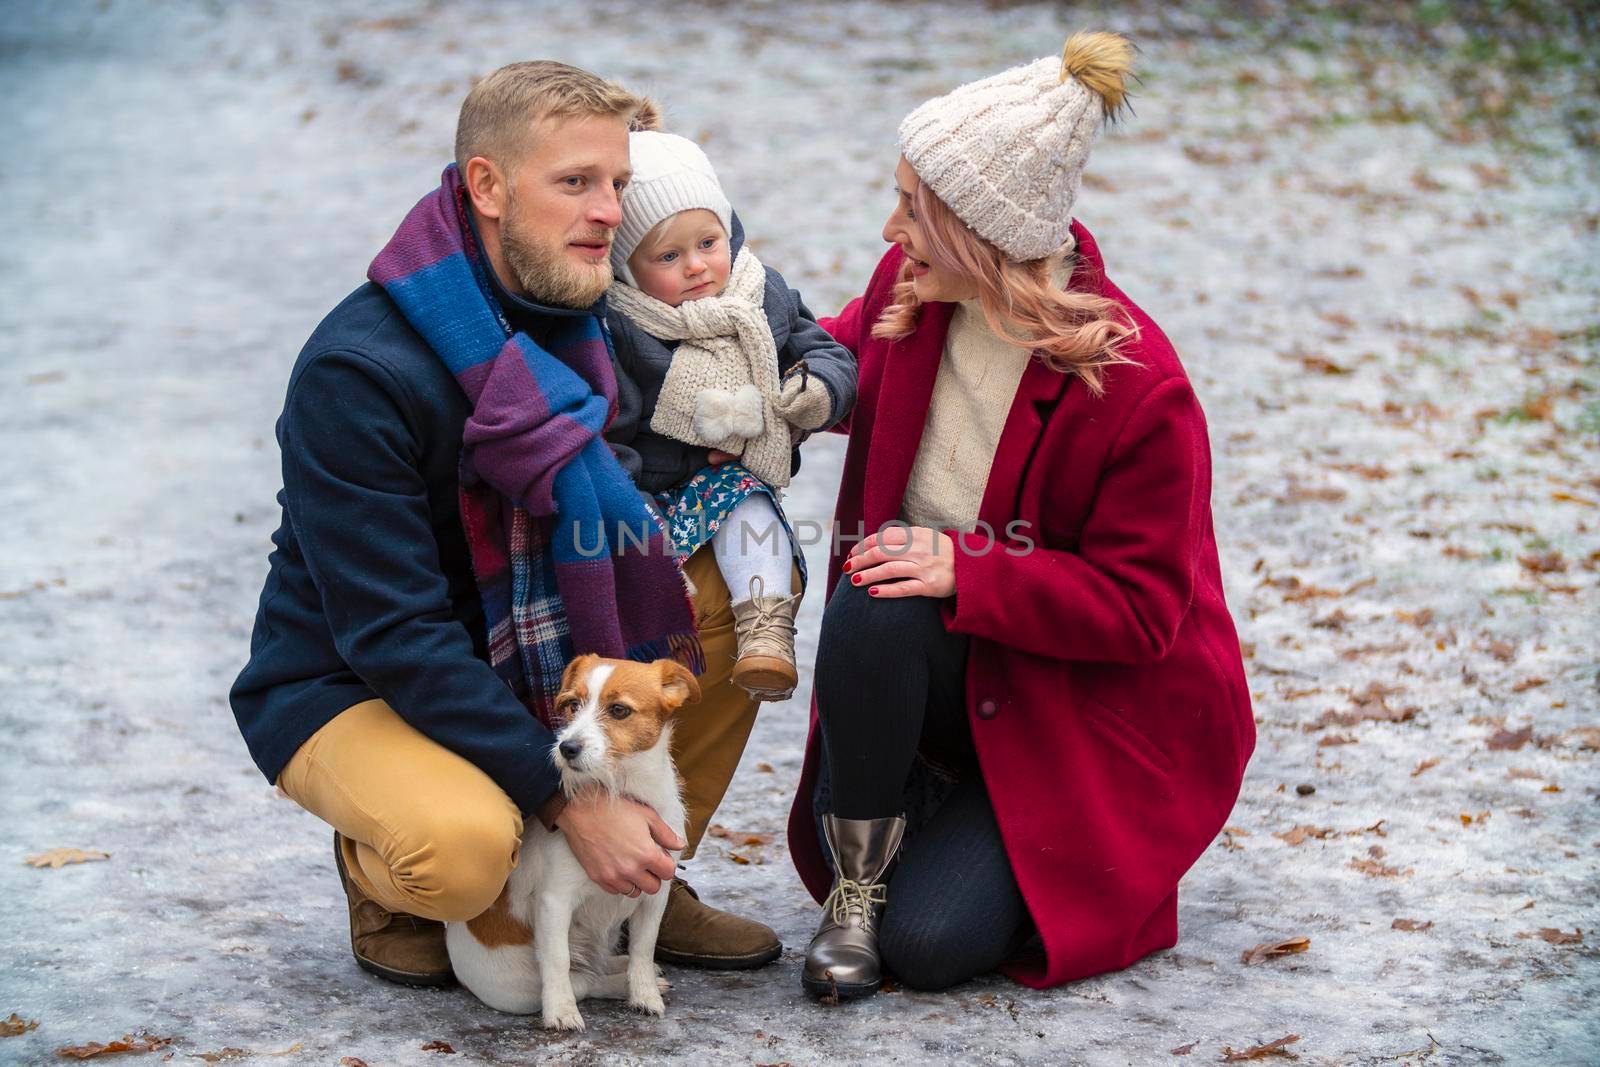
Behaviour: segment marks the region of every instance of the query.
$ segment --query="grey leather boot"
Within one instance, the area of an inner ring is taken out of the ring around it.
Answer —
[[[802,974],[802,983],[807,992],[826,999],[862,997],[877,992],[881,978],[881,961],[878,948],[878,921],[887,899],[887,874],[898,853],[905,826],[904,817],[863,820],[840,819],[830,814],[822,817],[824,832],[834,857],[836,874],[833,888],[824,903],[821,923],[809,946]]]

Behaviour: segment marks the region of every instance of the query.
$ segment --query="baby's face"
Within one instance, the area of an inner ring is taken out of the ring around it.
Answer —
[[[677,213],[656,226],[629,257],[628,264],[640,290],[674,308],[687,301],[715,296],[725,289],[731,269],[731,260],[727,234],[715,213],[704,208]]]

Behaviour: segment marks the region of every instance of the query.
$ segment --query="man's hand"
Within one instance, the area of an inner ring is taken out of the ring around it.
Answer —
[[[686,844],[649,806],[630,798],[613,796],[596,786],[583,788],[570,799],[556,822],[588,877],[608,892],[631,896],[656,893],[674,874],[676,864],[667,849],[682,849]]]

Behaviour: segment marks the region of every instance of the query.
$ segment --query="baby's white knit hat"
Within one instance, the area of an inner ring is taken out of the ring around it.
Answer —
[[[626,262],[649,232],[662,221],[685,210],[706,209],[714,213],[727,231],[731,232],[732,207],[722,189],[709,159],[695,143],[681,136],[650,130],[642,130],[629,133],[632,176],[622,195],[622,220],[614,236],[611,255],[614,274],[628,285],[636,283]]]
[[[1048,57],[960,87],[917,108],[898,127],[900,151],[930,190],[975,232],[1016,261],[1034,260],[1057,251],[1070,237],[1071,214],[1091,146],[1104,121],[1114,118],[1125,99],[1125,82],[1131,71],[1132,47],[1127,38],[1111,33],[1077,33],[1067,41],[1060,60]]]

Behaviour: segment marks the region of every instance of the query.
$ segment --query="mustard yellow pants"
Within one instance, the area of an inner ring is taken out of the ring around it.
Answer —
[[[318,731],[298,750],[278,778],[283,793],[339,831],[345,864],[358,889],[390,910],[443,921],[464,921],[478,915],[496,900],[518,858],[524,820],[513,802],[489,777],[471,763],[421,734],[381,700],[370,700],[346,709]],[[758,704],[730,680],[737,647],[730,596],[709,544],[689,558],[684,569],[696,588],[695,602],[707,670],[699,677],[703,700],[678,712],[672,752],[684,784],[688,818],[686,858],[692,856],[729,784],[754,724]]]

